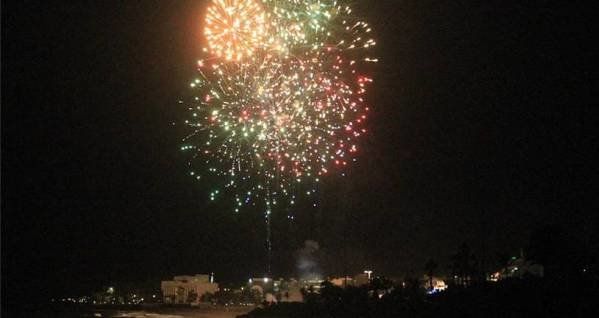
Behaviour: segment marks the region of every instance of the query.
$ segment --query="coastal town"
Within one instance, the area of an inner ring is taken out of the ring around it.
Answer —
[[[463,288],[482,281],[493,284],[507,279],[521,279],[529,277],[543,278],[544,274],[543,266],[521,257],[514,256],[501,268],[480,278],[473,273],[455,275],[448,277],[435,274],[436,264],[425,264],[428,273],[416,278],[390,278],[378,275],[373,270],[365,270],[352,276],[329,277],[325,279],[315,276],[302,279],[289,278],[251,277],[244,284],[218,283],[214,273],[175,276],[171,279],[158,282],[151,288],[121,288],[117,286],[108,286],[89,295],[64,297],[59,299],[52,299],[52,303],[104,306],[126,305],[131,306],[175,306],[202,307],[225,306],[256,306],[286,303],[303,302],[313,294],[320,294],[322,288],[328,286],[343,288],[368,288],[372,294],[380,299],[399,286],[404,287],[411,285],[430,295],[443,292],[452,287]]]

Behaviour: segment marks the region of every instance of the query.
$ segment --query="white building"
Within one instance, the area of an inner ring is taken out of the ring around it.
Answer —
[[[202,296],[207,293],[215,293],[219,288],[218,284],[213,282],[213,276],[197,274],[194,276],[175,276],[173,280],[161,282],[161,287],[164,303],[171,304],[198,304]]]

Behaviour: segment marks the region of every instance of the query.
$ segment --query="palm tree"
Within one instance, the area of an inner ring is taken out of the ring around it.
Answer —
[[[429,282],[429,286],[431,291],[433,288],[433,276],[438,266],[438,265],[432,258],[428,260],[425,265],[425,270],[428,276]]]
[[[452,257],[453,264],[452,265],[452,270],[454,278],[458,277],[457,278],[456,284],[463,286],[469,286],[473,277],[475,276],[476,272],[476,259],[474,255],[467,244],[464,243],[459,246],[457,253]]]

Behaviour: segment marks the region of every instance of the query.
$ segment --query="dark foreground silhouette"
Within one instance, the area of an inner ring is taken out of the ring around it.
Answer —
[[[589,277],[579,277],[575,279],[543,279],[533,278],[504,280],[496,283],[483,283],[465,288],[450,288],[445,292],[427,296],[422,290],[415,286],[394,287],[391,291],[379,298],[378,293],[369,286],[361,287],[351,287],[344,289],[328,284],[324,286],[320,294],[308,294],[305,303],[283,303],[264,308],[260,308],[240,317],[246,318],[271,317],[404,317],[412,318],[427,317],[597,317],[599,310],[598,284],[596,279]]]

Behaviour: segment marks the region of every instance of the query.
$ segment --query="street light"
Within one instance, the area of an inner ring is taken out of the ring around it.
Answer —
[[[371,274],[374,272],[371,270],[365,270],[364,273],[368,275],[368,279],[370,282],[371,278]]]

